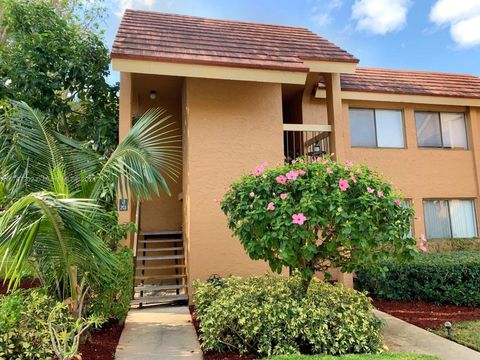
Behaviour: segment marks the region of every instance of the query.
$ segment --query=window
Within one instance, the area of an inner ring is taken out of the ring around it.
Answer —
[[[412,208],[412,201],[408,199],[404,199],[402,203],[402,207],[407,208]],[[409,232],[407,235],[409,238],[413,237],[413,217],[410,222],[410,227]]]
[[[443,238],[471,238],[477,236],[477,228],[475,210],[473,200],[430,200],[424,202],[424,212],[427,237],[430,239]]]
[[[379,147],[400,148],[404,147],[403,123],[402,112],[398,110],[360,109],[350,109],[349,113],[350,121],[350,129],[351,145],[354,147]]]
[[[416,112],[415,114],[417,134],[417,142],[420,147],[454,148],[460,148],[467,149],[467,141],[465,121],[465,117],[464,113],[449,113],[427,112]]]

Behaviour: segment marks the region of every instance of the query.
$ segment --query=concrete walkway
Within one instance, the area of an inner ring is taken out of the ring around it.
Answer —
[[[201,360],[203,358],[194,328],[191,322],[191,318],[188,307],[184,306],[178,307],[165,307],[157,307],[145,308],[141,310],[135,309],[129,311],[121,337],[118,345],[115,360]]]
[[[421,354],[435,355],[446,360],[480,360],[480,353],[446,339],[385,313],[375,310],[375,315],[385,322],[384,335],[385,343],[391,352],[405,352]]]

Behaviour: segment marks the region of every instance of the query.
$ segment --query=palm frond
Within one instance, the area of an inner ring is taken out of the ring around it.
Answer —
[[[133,197],[142,200],[150,199],[153,192],[158,195],[161,190],[171,195],[164,175],[175,181],[180,176],[182,157],[181,136],[174,127],[174,122],[170,121],[171,116],[166,114],[165,109],[152,109],[142,115],[104,165],[99,174],[97,183],[94,188],[92,197],[97,197],[102,193],[109,191],[111,184],[118,184],[120,193],[131,190]]]
[[[0,142],[0,149],[2,172],[9,178],[17,181],[17,185],[25,188],[27,192],[41,191],[50,187],[50,171],[55,168],[62,168],[65,174],[67,182],[72,189],[79,189],[81,180],[80,174],[84,173],[91,177],[102,168],[99,156],[90,151],[80,143],[64,136],[50,129],[47,125],[48,119],[46,115],[37,110],[33,109],[23,102],[12,101],[14,108],[12,112],[0,118],[0,128],[2,136]]]
[[[10,287],[18,286],[29,258],[33,256],[37,258],[39,262],[47,264],[54,269],[55,275],[50,281],[66,285],[64,292],[73,296],[74,291],[72,287],[77,282],[72,277],[71,269],[75,267],[84,272],[88,272],[99,278],[104,274],[108,274],[118,265],[104,243],[95,234],[99,216],[103,216],[103,212],[92,200],[84,199],[58,198],[54,193],[44,192],[30,194],[18,200],[0,216],[0,272],[4,273]]]

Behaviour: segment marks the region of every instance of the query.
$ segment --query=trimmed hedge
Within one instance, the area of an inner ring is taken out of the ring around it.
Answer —
[[[414,354],[402,353],[383,353],[381,354],[369,354],[355,355],[333,356],[311,355],[313,356],[303,355],[290,355],[276,356],[268,358],[268,360],[442,360],[435,356]]]
[[[372,313],[370,299],[364,294],[340,285],[336,286],[313,279],[305,295],[300,277],[262,276],[256,276],[248,278],[231,277],[209,282],[198,282],[194,283],[195,291],[196,316],[200,323],[200,340],[203,350],[208,351],[251,353],[261,356],[304,353],[311,354],[319,353],[332,354],[363,353],[376,353],[382,349],[381,323]]]
[[[422,253],[417,255],[412,262],[404,263],[392,260],[379,263],[376,269],[367,269],[357,272],[356,284],[358,289],[366,290],[382,299],[393,300],[424,300],[439,304],[451,304],[465,306],[480,306],[480,252],[445,252],[443,253]],[[378,267],[385,268],[386,273],[378,273]]]

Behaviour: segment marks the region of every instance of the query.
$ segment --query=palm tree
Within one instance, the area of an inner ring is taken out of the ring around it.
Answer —
[[[102,158],[83,144],[68,138],[47,128],[45,115],[24,103],[14,102],[13,107],[0,117],[0,203],[6,210],[0,210],[0,270],[11,287],[16,288],[28,263],[33,261],[46,285],[56,290],[59,298],[64,299],[70,296],[75,300],[78,296],[77,276],[88,276],[89,281],[97,282],[108,281],[108,277],[115,273],[116,261],[98,234],[106,224],[105,204],[116,196],[116,191],[130,191],[132,196],[140,201],[149,199],[153,193],[169,192],[164,175],[174,180],[180,175],[181,157],[181,141],[164,110],[151,110],[142,115],[110,157]],[[14,194],[7,197],[5,189],[15,189]]]

